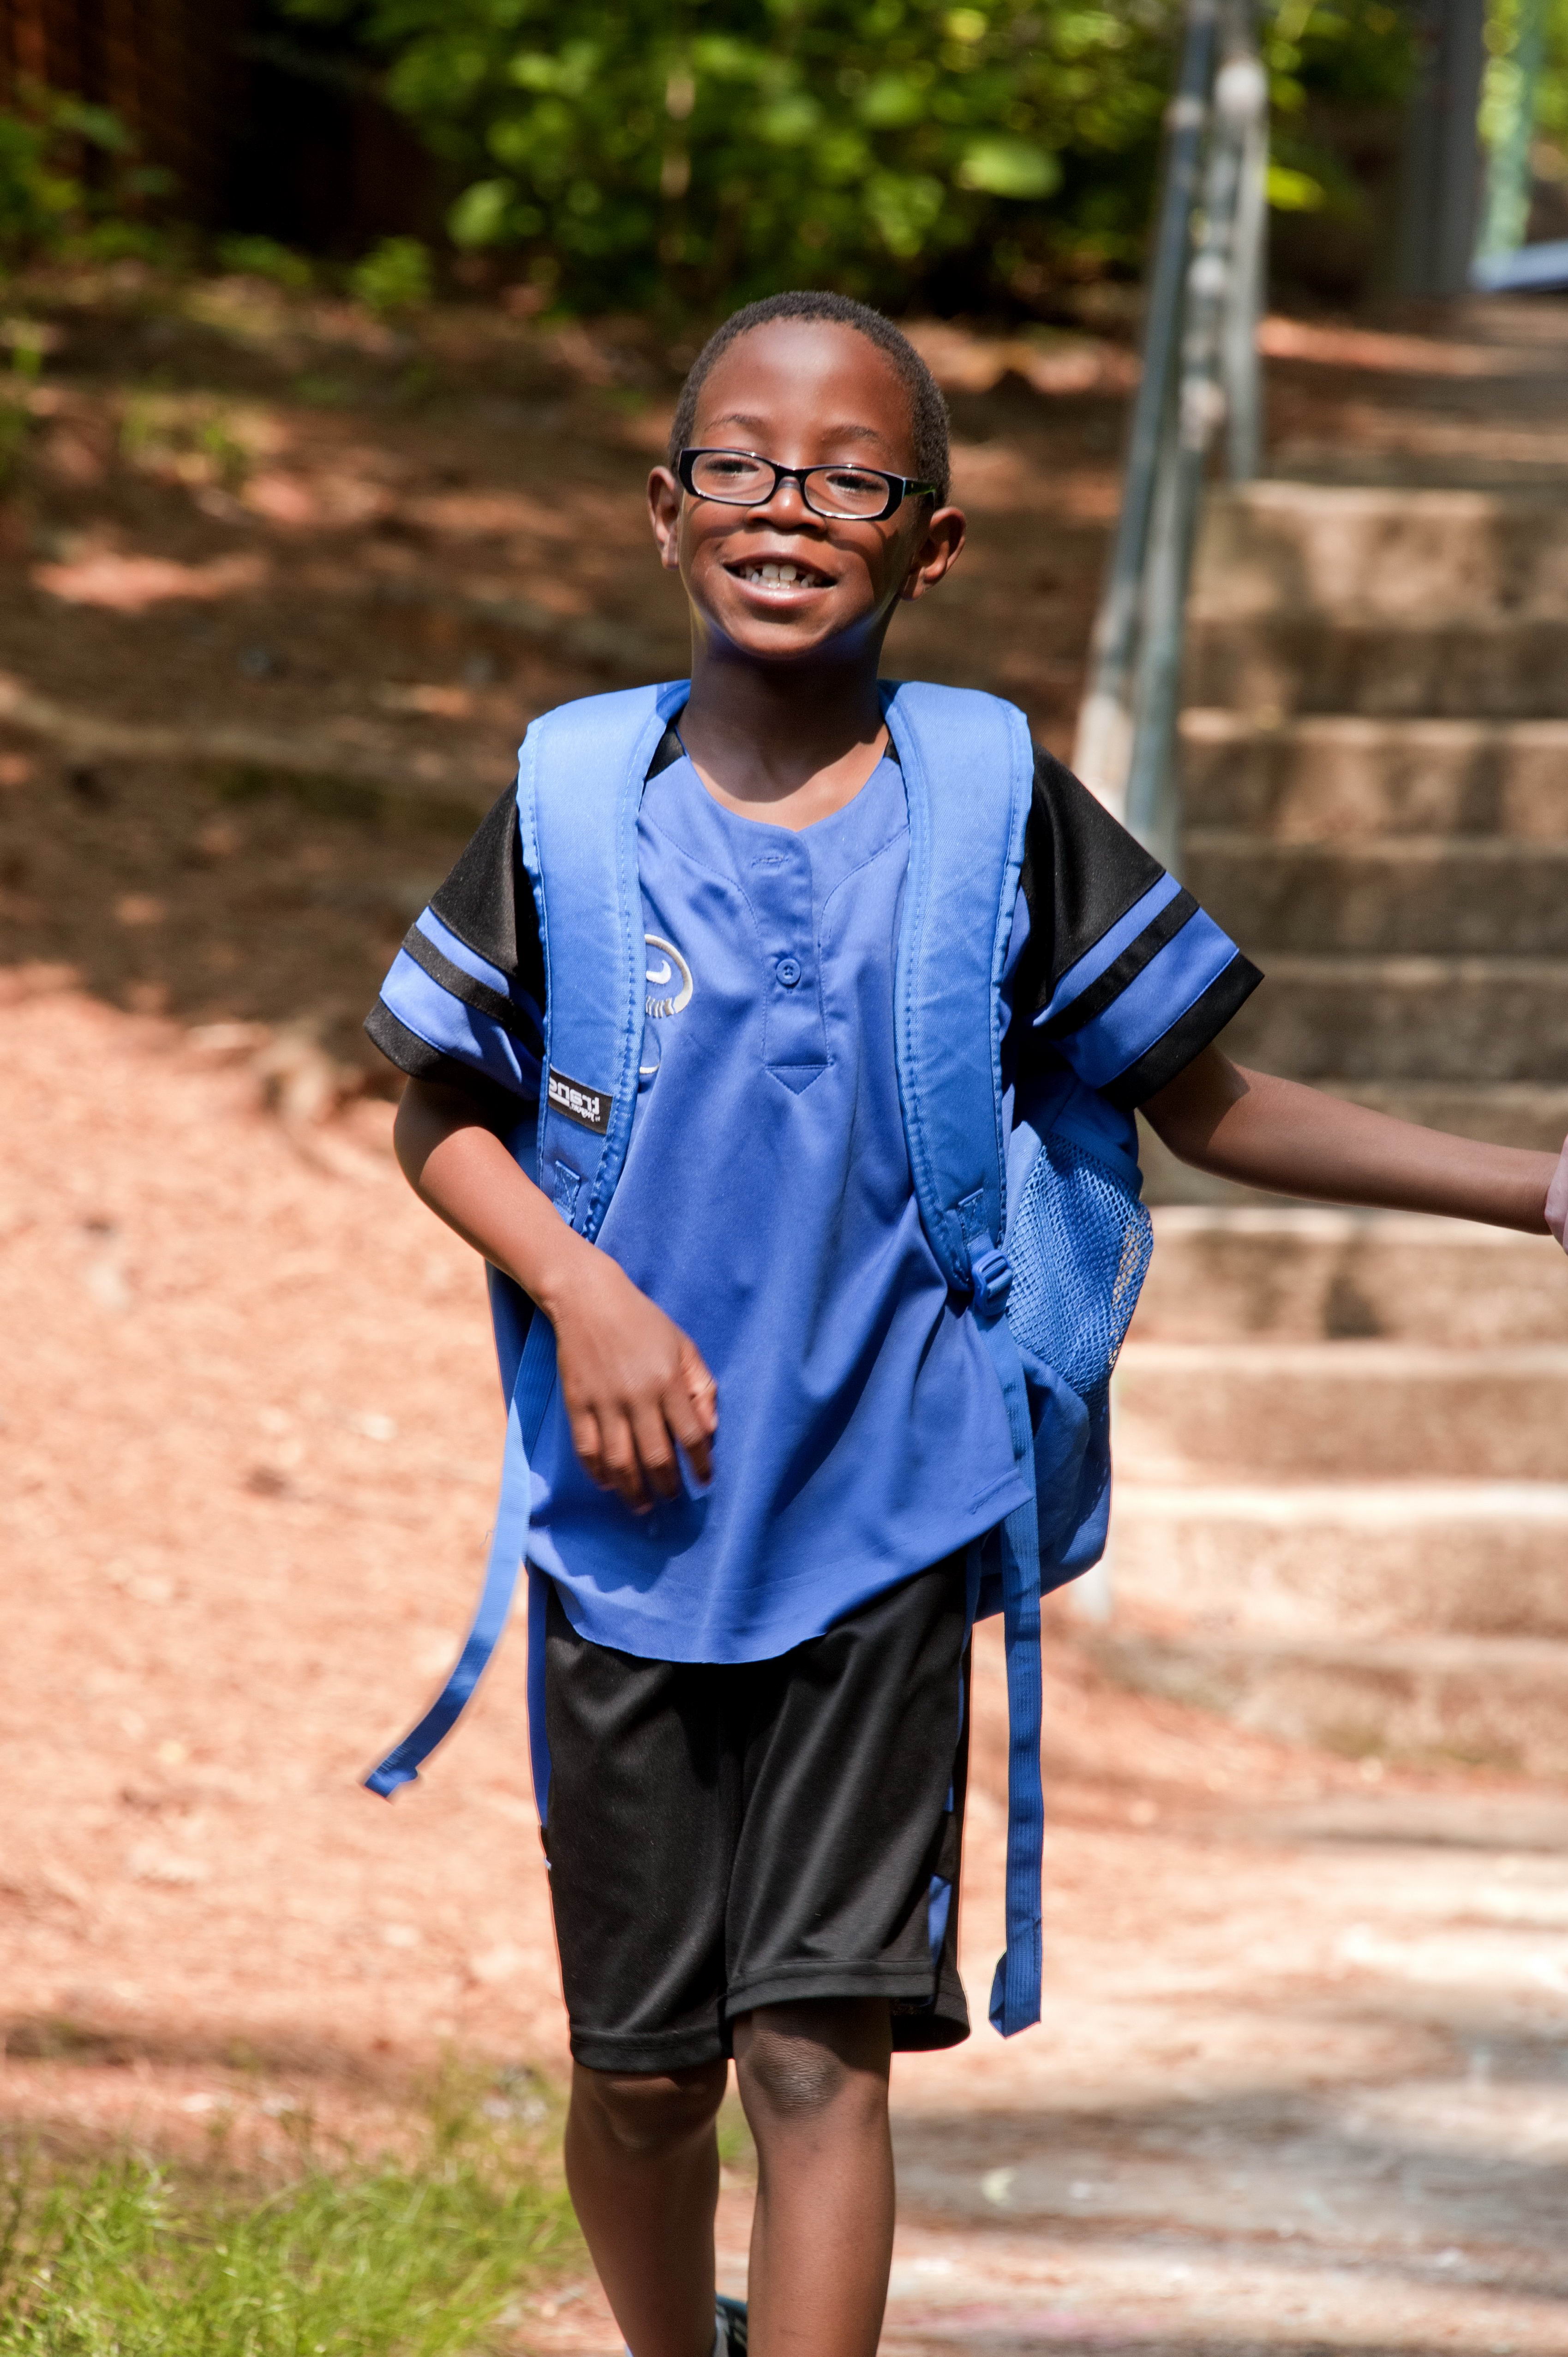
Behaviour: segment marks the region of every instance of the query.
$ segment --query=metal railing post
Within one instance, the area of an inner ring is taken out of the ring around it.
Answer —
[[[1251,257],[1238,252],[1243,158],[1259,113],[1267,102],[1262,69],[1251,45],[1251,8],[1239,0],[1230,12],[1228,56],[1216,80],[1213,131],[1205,175],[1202,240],[1189,272],[1174,452],[1161,485],[1149,550],[1137,683],[1133,754],[1126,795],[1126,823],[1165,866],[1175,864],[1179,845],[1179,805],[1175,757],[1187,598],[1199,503],[1209,446],[1225,403],[1220,370],[1226,317],[1236,306],[1233,280],[1252,274]]]
[[[1132,748],[1130,696],[1138,625],[1138,609],[1154,507],[1158,448],[1173,378],[1219,9],[1219,0],[1188,0],[1178,87],[1167,113],[1168,136],[1163,190],[1144,339],[1142,372],[1133,409],[1117,532],[1091,646],[1089,686],[1079,716],[1072,763],[1078,775],[1119,815],[1123,809]]]
[[[1238,67],[1250,53],[1255,72],[1250,91],[1233,82],[1233,96],[1248,115],[1241,148],[1234,238],[1234,257],[1224,321],[1222,371],[1226,401],[1227,472],[1233,482],[1253,481],[1261,472],[1263,440],[1262,380],[1257,332],[1266,302],[1269,100],[1267,75],[1257,54],[1243,49],[1231,62]],[[1251,28],[1239,27],[1244,38]]]

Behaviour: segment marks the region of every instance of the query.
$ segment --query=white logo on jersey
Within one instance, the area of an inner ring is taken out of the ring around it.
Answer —
[[[645,971],[649,988],[645,1002],[645,1016],[658,1019],[681,1013],[692,1000],[693,984],[690,968],[675,945],[660,937],[648,933],[644,941],[650,954]],[[672,995],[665,995],[667,987],[679,974],[679,985]]]

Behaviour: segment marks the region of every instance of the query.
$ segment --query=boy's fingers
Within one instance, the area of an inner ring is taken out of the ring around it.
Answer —
[[[591,1411],[580,1411],[570,1415],[569,1422],[574,1447],[581,1463],[593,1480],[601,1486],[607,1486],[607,1478],[603,1469],[601,1437],[597,1416]]]
[[[670,1431],[685,1453],[699,1481],[704,1484],[712,1478],[710,1448],[713,1427],[712,1416],[704,1418],[683,1383],[678,1382],[671,1385],[663,1408]]]
[[[632,1428],[623,1410],[615,1410],[607,1416],[601,1414],[600,1422],[603,1434],[601,1482],[612,1488],[634,1512],[646,1511],[648,1501]]]
[[[1560,1245],[1568,1251],[1568,1141],[1565,1142],[1547,1192],[1544,1215],[1547,1227]]]
[[[650,1405],[636,1412],[632,1428],[637,1452],[648,1489],[659,1499],[672,1500],[679,1491],[679,1474],[666,1419],[659,1405]]]
[[[690,1401],[704,1433],[711,1437],[716,1427],[716,1383],[693,1345],[683,1337],[681,1357],[681,1372]]]

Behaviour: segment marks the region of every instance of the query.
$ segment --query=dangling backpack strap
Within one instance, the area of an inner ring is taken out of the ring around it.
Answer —
[[[529,1462],[555,1381],[553,1333],[548,1320],[536,1312],[532,1318],[508,1395],[508,1414],[499,1497],[479,1602],[457,1660],[437,1698],[407,1736],[363,1780],[368,1789],[388,1799],[400,1785],[416,1780],[421,1764],[448,1734],[468,1703],[507,1624],[527,1543],[531,1494]]]
[[[683,681],[581,700],[547,714],[531,726],[521,749],[517,790],[521,847],[538,909],[546,978],[543,1065],[533,1177],[569,1224],[589,1240],[597,1234],[629,1145],[643,1024],[646,965],[637,853],[637,819],[648,766],[689,688]],[[554,1331],[510,1280],[491,1273],[492,1312],[509,1413],[497,1517],[479,1605],[456,1663],[436,1700],[413,1729],[363,1781],[384,1798],[408,1781],[456,1723],[486,1668],[509,1617],[527,1544],[531,1506],[530,1460],[555,1382]],[[535,1793],[542,1814],[547,1760],[534,1729]]]
[[[1041,1892],[1044,1806],[1041,1775],[1040,1561],[1031,1418],[1022,1361],[1004,1313],[1012,1270],[1004,1247],[1005,1155],[1001,1065],[1000,985],[1011,933],[1033,786],[1034,757],[1025,716],[1015,706],[981,694],[907,683],[886,694],[885,712],[904,773],[911,843],[895,989],[899,1086],[915,1187],[926,1232],[950,1286],[967,1297],[1000,1381],[1015,1458],[1031,1492],[1003,1525],[1004,1600],[1009,1709],[1006,1951],[996,1969],[989,2013],[1005,2037],[1039,2019],[1042,1963]]]

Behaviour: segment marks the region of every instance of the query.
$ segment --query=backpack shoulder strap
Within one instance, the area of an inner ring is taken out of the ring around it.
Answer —
[[[1005,1217],[999,987],[1010,937],[1032,791],[1034,759],[1026,717],[1016,707],[983,693],[907,682],[886,692],[886,716],[903,770],[910,831],[909,863],[895,979],[899,1083],[916,1193],[928,1237],[949,1284],[962,1294],[972,1290],[972,1261],[1002,1240]],[[990,1041],[986,1058],[974,1054],[979,1040]]]
[[[925,1231],[950,1285],[967,1297],[1001,1386],[1015,1461],[1031,1494],[1007,1516],[1002,1533],[1009,1719],[1006,1949],[995,1970],[989,2016],[1004,2037],[1038,2020],[1041,2002],[1043,1793],[1041,1784],[1040,1566],[1033,1427],[1023,1363],[1004,1311],[1012,1271],[1003,1244],[1006,1214],[999,988],[1011,933],[1032,792],[1034,760],[1026,718],[1015,707],[983,694],[907,683],[892,692],[885,711],[903,767],[910,831],[909,866],[895,985],[899,1085],[913,1177]]]
[[[517,788],[521,846],[538,909],[546,979],[544,1070],[539,1113],[537,1180],[569,1222],[590,1240],[596,1235],[625,1159],[634,1111],[644,1011],[645,960],[637,860],[637,818],[648,766],[671,719],[687,700],[687,682],[588,697],[559,707],[532,723],[521,748]]]
[[[538,1181],[575,1229],[595,1237],[625,1160],[634,1108],[644,1008],[646,966],[637,859],[637,816],[648,767],[669,721],[686,701],[684,682],[585,699],[548,713],[530,727],[520,753],[517,790],[521,850],[539,910],[546,974],[545,1042],[538,1135]],[[415,1727],[363,1780],[383,1798],[411,1781],[464,1710],[505,1628],[528,1543],[532,1491],[530,1464],[555,1381],[554,1333],[510,1279],[490,1270],[490,1293],[508,1417],[499,1499],[480,1601],[460,1654],[441,1692]],[[535,1689],[543,1657],[531,1611],[530,1738],[537,1803],[543,1817],[550,1772],[541,1696]]]

